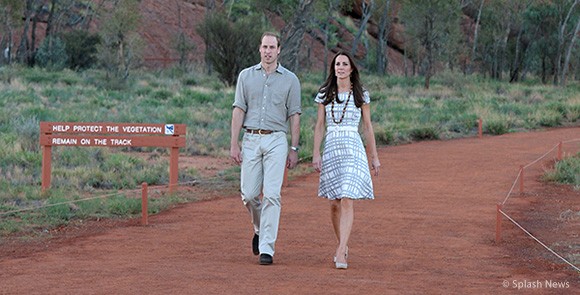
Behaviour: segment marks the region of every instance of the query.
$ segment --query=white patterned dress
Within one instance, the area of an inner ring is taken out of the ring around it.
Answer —
[[[359,123],[362,115],[361,110],[355,106],[354,97],[347,92],[337,94],[341,103],[334,103],[334,121],[332,111],[332,102],[325,106],[327,127],[322,158],[322,167],[320,175],[320,182],[318,195],[332,200],[344,198],[357,199],[374,199],[373,188],[366,152],[358,130]],[[364,91],[364,98],[365,104],[371,103],[368,91]],[[320,93],[315,97],[315,102],[322,103],[324,99]],[[345,110],[344,108],[349,94],[351,97]],[[334,123],[339,121],[344,111],[344,117],[340,123]]]

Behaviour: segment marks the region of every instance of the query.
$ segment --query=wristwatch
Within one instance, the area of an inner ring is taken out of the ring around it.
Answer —
[[[299,147],[297,146],[293,146],[289,147],[292,148],[290,149],[296,152],[300,151],[299,150]]]

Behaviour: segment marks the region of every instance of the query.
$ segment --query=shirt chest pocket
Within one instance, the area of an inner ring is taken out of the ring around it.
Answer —
[[[274,106],[278,107],[286,102],[286,95],[282,93],[277,92],[273,92],[271,96],[271,101]]]

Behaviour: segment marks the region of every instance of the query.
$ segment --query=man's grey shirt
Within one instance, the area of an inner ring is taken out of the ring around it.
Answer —
[[[297,113],[301,113],[301,92],[299,80],[294,73],[280,65],[271,74],[267,75],[260,63],[241,71],[238,77],[234,102],[232,107],[237,107],[241,109],[246,113],[244,118],[243,127],[247,129],[260,129],[287,132],[288,128],[288,118]]]

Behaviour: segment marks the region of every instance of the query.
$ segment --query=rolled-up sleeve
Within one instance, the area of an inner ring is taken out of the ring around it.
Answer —
[[[238,77],[235,94],[235,98],[232,107],[237,107],[241,109],[245,112],[247,111],[247,101],[246,96],[244,90],[244,76],[246,71],[241,71]]]
[[[301,87],[298,78],[294,75],[292,74],[293,77],[291,81],[291,86],[289,91],[287,107],[288,111],[288,117],[290,117],[295,114],[301,114]]]

